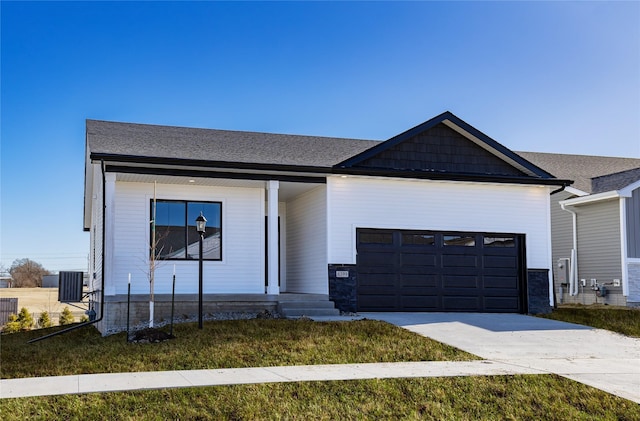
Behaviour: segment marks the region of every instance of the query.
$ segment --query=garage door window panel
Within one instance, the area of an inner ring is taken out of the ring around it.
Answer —
[[[475,236],[469,235],[444,235],[443,237],[445,246],[469,247],[475,247],[476,243],[476,239]]]
[[[493,247],[491,248],[503,247],[501,248],[507,247],[511,248],[515,247],[515,238],[512,236],[484,236],[483,243],[484,247]]]
[[[363,232],[359,234],[359,243],[361,244],[392,245],[393,243],[393,232],[375,231],[369,232]]]
[[[436,238],[435,234],[406,233],[402,233],[402,246],[422,246],[435,247],[436,243]]]

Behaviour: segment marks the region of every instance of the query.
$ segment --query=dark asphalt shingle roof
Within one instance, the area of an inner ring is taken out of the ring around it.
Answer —
[[[98,120],[86,120],[87,146],[90,154],[131,156],[221,162],[329,168],[381,143],[380,141],[312,136],[222,130],[114,122]],[[640,159],[531,152],[515,152],[520,156],[548,172],[557,178],[575,180],[573,187],[588,193],[596,193],[612,186],[616,186],[637,175],[637,171],[595,181],[597,192],[592,185],[592,179],[640,168]]]
[[[571,187],[573,187],[588,193],[596,193],[605,191],[616,190],[617,188],[605,190],[596,186],[597,192],[592,185],[592,179],[598,177],[606,176],[612,174],[635,169],[640,168],[640,159],[634,158],[625,158],[582,155],[559,154],[534,152],[515,152],[519,155],[536,165],[544,169],[552,174],[557,178],[575,180]]]
[[[593,193],[599,193],[603,192],[623,189],[633,183],[640,180],[640,167],[637,168],[612,174],[593,178]]]
[[[380,141],[250,132],[194,128],[86,120],[87,146],[91,154],[121,155],[160,158],[171,158],[225,162],[321,167],[330,167],[381,142]]]

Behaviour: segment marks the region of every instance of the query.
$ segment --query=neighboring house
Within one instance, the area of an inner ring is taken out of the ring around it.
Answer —
[[[0,288],[10,288],[11,286],[12,281],[12,277],[9,275],[5,276],[0,276]]]
[[[149,269],[154,201],[158,260],[154,282],[155,320],[169,318],[173,276],[175,272],[176,315],[195,314],[199,274],[196,250],[195,218],[202,212],[207,220],[203,275],[205,312],[269,309],[290,300],[332,300],[341,311],[464,311],[530,313],[549,311],[552,303],[550,193],[569,184],[528,161],[448,112],[383,142],[347,139],[174,127],[87,120],[84,229],[91,232],[92,307],[101,319],[97,327],[104,333],[125,326],[128,282],[131,273],[131,321],[148,319]]]
[[[585,304],[600,303],[616,305],[640,306],[640,159],[524,152],[517,153],[561,178],[569,178],[575,181],[572,186],[553,194],[551,202],[552,242],[556,302],[561,303],[580,303]]]

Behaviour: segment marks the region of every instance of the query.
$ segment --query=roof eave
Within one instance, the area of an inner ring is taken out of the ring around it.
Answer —
[[[447,172],[394,170],[369,168],[342,168],[334,167],[332,173],[339,175],[349,175],[372,176],[396,178],[406,178],[436,180],[473,182],[482,182],[508,184],[539,185],[558,186],[566,187],[574,182],[570,180],[552,178],[518,177],[503,175],[488,174],[466,173],[451,173]]]
[[[280,171],[314,173],[331,173],[331,167],[277,164],[267,163],[234,162],[224,161],[197,160],[177,158],[155,157],[101,153],[93,153],[89,156],[91,161],[102,161],[114,163],[133,164],[151,165],[170,168],[173,167],[189,167],[230,169],[245,170]]]

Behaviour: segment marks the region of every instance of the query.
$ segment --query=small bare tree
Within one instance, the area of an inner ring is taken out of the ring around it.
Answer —
[[[30,288],[42,286],[42,277],[51,273],[40,264],[27,258],[17,259],[12,263],[9,272],[13,280],[12,286]]]
[[[166,243],[165,241],[168,236],[169,232],[156,233],[155,224],[155,219],[153,216],[150,222],[152,234],[148,248],[148,255],[139,257],[140,265],[137,267],[143,272],[145,272],[149,285],[150,298],[149,305],[149,327],[152,328],[154,324],[154,305],[155,271],[166,264],[166,260],[157,257],[163,255],[164,247]],[[155,209],[155,202],[153,205],[153,209]]]

